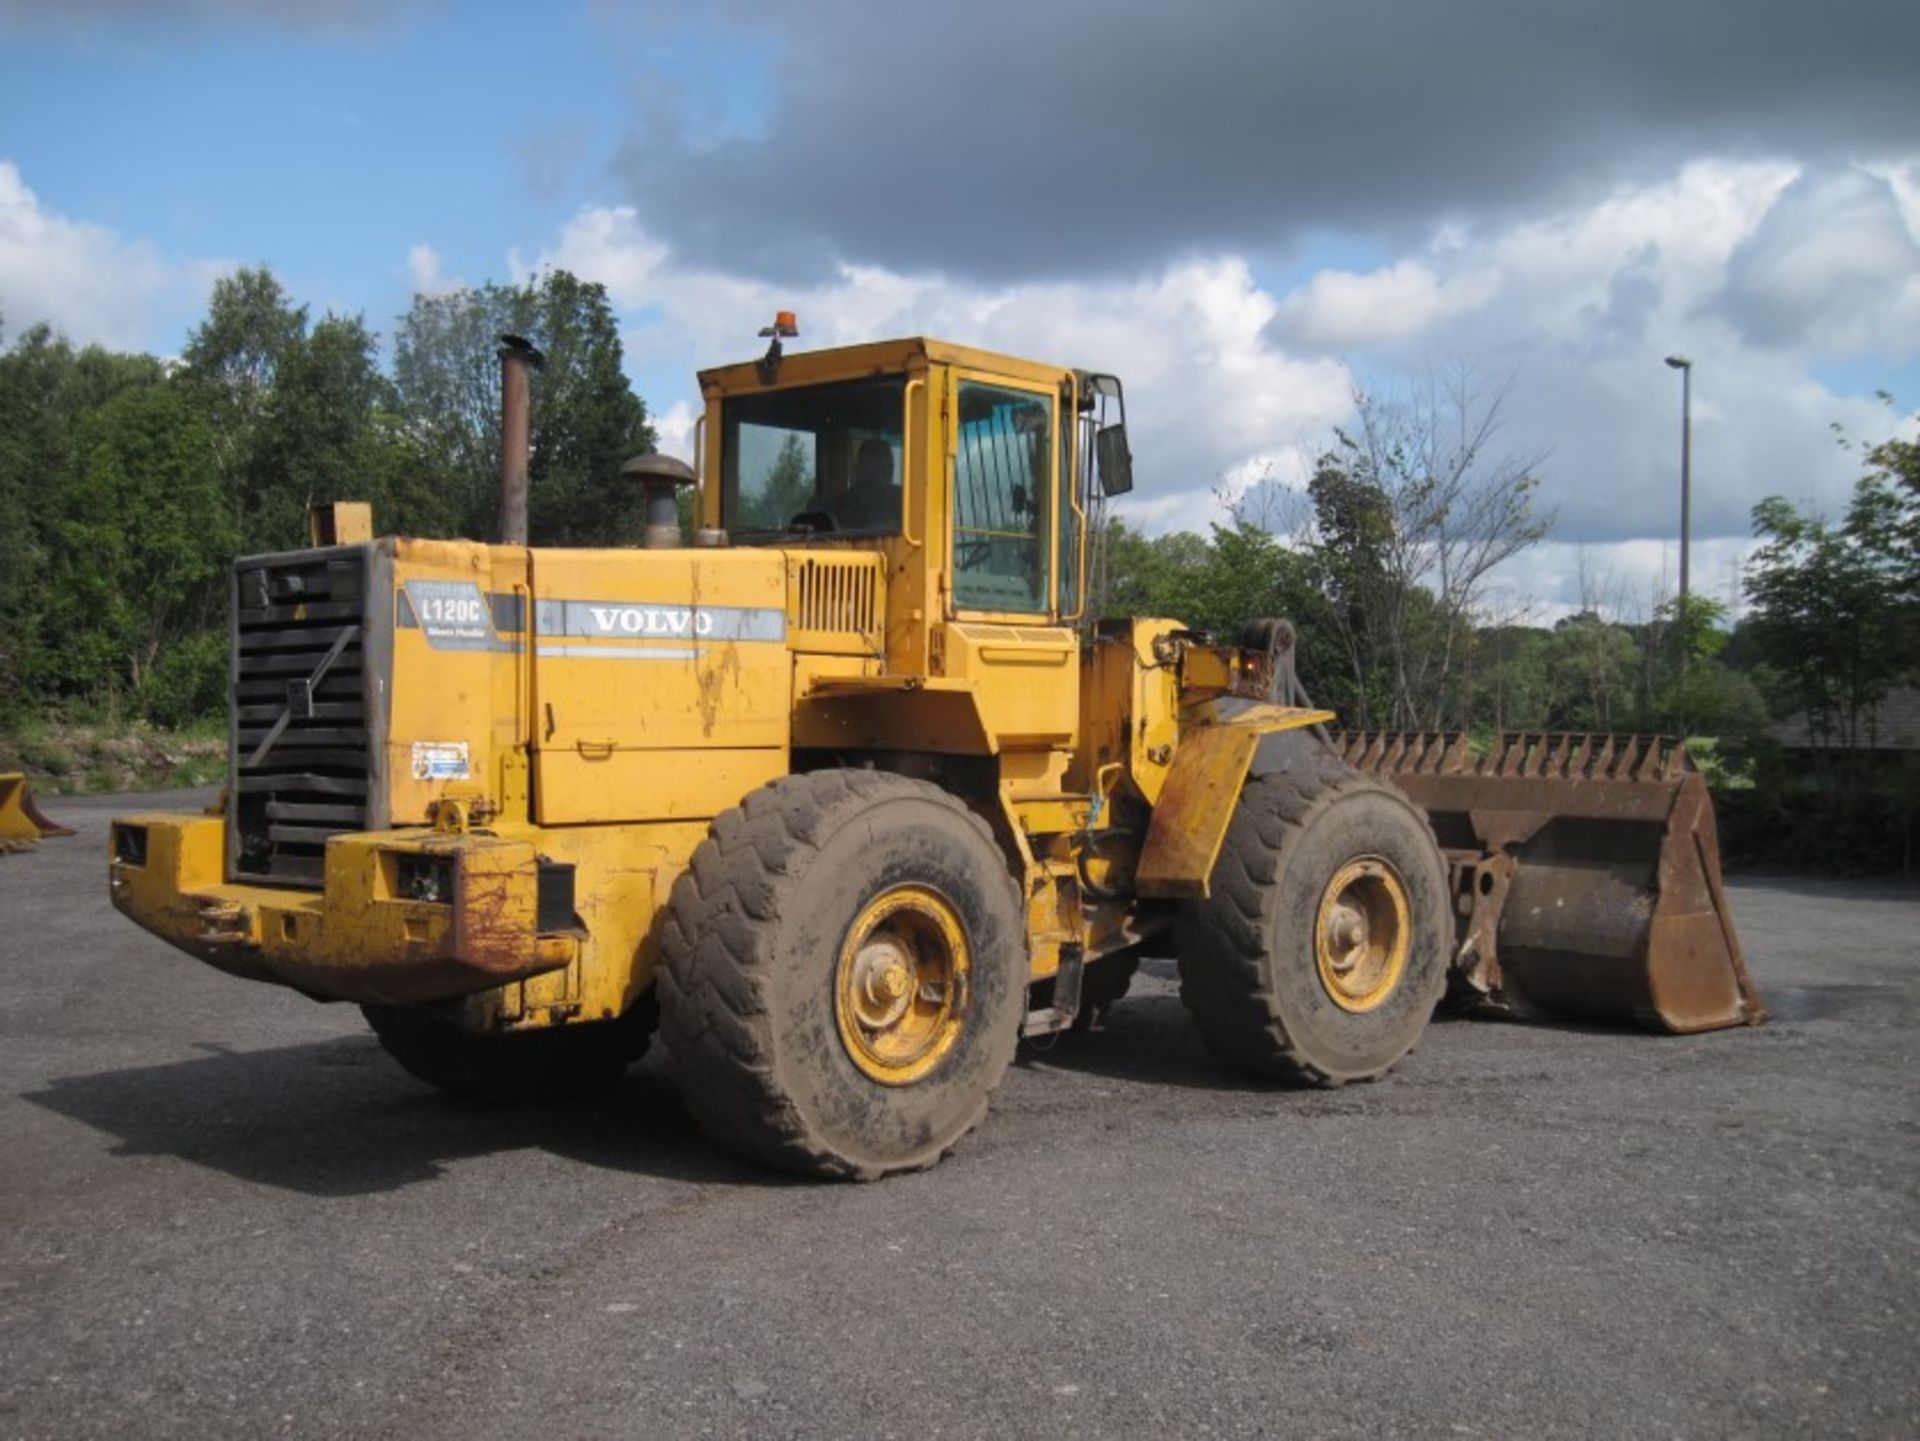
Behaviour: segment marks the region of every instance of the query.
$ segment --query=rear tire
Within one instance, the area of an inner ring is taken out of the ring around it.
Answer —
[[[1416,1044],[1444,990],[1452,931],[1445,864],[1424,815],[1393,787],[1333,761],[1249,779],[1243,789],[1212,876],[1210,898],[1190,904],[1179,948],[1181,994],[1212,1052],[1230,1065],[1261,1078],[1334,1086],[1381,1077]]]
[[[361,1009],[387,1053],[417,1079],[463,1099],[497,1103],[548,1102],[579,1097],[612,1087],[645,1051],[655,1026],[654,995],[647,993],[618,1020],[574,1023],[528,1031],[477,1034],[463,1029],[435,1008],[363,1005]]]
[[[863,1180],[932,1166],[981,1120],[1015,1049],[1026,998],[1023,914],[1011,871],[983,820],[934,785],[882,772],[835,769],[781,778],[719,817],[675,886],[663,927],[662,1031],[685,1104],[714,1141],[751,1159],[801,1173]]]

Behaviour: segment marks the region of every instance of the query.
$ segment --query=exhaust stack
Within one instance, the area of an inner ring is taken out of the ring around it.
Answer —
[[[528,543],[528,485],[530,450],[530,397],[532,372],[544,367],[545,355],[528,340],[514,335],[502,335],[497,353],[501,363],[502,405],[501,496],[499,538],[501,544],[524,545]]]

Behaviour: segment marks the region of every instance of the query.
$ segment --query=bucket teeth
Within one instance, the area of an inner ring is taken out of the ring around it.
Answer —
[[[1696,770],[1682,742],[1670,738],[1573,732],[1553,733],[1511,733],[1498,738],[1485,753],[1476,757],[1470,738],[1465,732],[1342,732],[1335,746],[1342,759],[1357,769],[1383,775],[1471,776],[1524,780],[1604,780],[1668,784]]]
[[[1621,778],[1631,775],[1639,749],[1639,736],[1630,734],[1622,738],[1617,754],[1613,758],[1608,774],[1608,778]]]
[[[1574,739],[1578,742],[1570,747],[1569,774],[1576,779],[1585,779],[1592,746],[1592,736],[1583,734]]]
[[[1499,753],[1499,765],[1491,773],[1503,776],[1519,775],[1523,769],[1528,749],[1528,741],[1523,734],[1509,740]]]
[[[1357,769],[1383,775],[1475,776],[1493,779],[1589,781],[1604,780],[1666,785],[1696,771],[1683,742],[1666,737],[1583,733],[1508,733],[1477,758],[1465,732],[1344,732],[1335,739],[1340,758]]]
[[[1657,780],[1664,774],[1663,742],[1661,737],[1655,736],[1649,738],[1646,749],[1633,774],[1633,779],[1637,781],[1648,781]]]

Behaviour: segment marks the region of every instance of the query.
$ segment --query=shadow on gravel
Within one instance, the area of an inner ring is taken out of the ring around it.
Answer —
[[[1174,996],[1131,996],[1116,1005],[1099,1028],[1088,1032],[1065,1032],[1054,1037],[1022,1042],[1015,1062],[1023,1068],[1069,1071],[1156,1086],[1172,1086],[1214,1091],[1278,1091],[1309,1088],[1248,1079],[1211,1057],[1183,1004]]]
[[[1099,1030],[1064,1034],[1051,1041],[1023,1042],[1016,1063],[1029,1069],[1054,1069],[1155,1086],[1173,1086],[1220,1092],[1281,1093],[1290,1091],[1321,1092],[1323,1088],[1304,1082],[1268,1082],[1246,1076],[1211,1056],[1180,1000],[1170,996],[1131,996],[1117,1004]],[[1455,1030],[1476,1046],[1502,1047],[1531,1035],[1550,1034],[1603,1037],[1620,1043],[1622,1064],[1630,1057],[1641,1060],[1675,1038],[1656,1036],[1627,1024],[1565,1018],[1542,1014],[1523,1018],[1487,1012],[1469,1013],[1443,1007],[1436,1012],[1419,1046],[1423,1048]]]
[[[489,1106],[455,1100],[426,1089],[400,1072],[369,1036],[258,1051],[232,1051],[207,1045],[203,1058],[57,1079],[23,1098],[117,1139],[116,1156],[175,1156],[249,1181],[318,1196],[346,1196],[392,1191],[438,1178],[446,1163],[515,1150],[539,1149],[605,1169],[686,1181],[775,1186],[800,1183],[737,1163],[706,1141],[664,1080],[645,1063],[605,1096],[553,1105]]]

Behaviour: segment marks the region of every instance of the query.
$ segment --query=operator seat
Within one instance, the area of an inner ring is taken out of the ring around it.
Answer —
[[[862,442],[858,451],[851,483],[834,508],[838,528],[844,530],[899,530],[901,522],[901,488],[895,479],[893,447],[886,439],[871,436]]]

